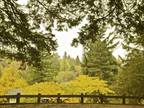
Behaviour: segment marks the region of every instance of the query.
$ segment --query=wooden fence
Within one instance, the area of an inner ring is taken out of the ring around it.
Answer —
[[[107,104],[142,104],[143,106],[144,102],[144,96],[141,97],[137,96],[113,96],[97,95],[86,95],[82,94],[78,95],[63,95],[59,94],[55,95],[44,95],[40,94],[36,95],[22,95],[19,93],[16,95],[1,95],[0,98],[0,104],[27,104],[25,103],[30,104],[44,104],[42,103],[49,104],[53,104],[51,103],[57,104],[66,103],[64,104],[71,103],[82,103],[80,104],[90,103]],[[80,100],[77,102],[75,102],[71,101],[73,102],[67,101],[68,102],[64,101],[69,99],[70,98],[74,98]],[[26,101],[22,101],[22,99],[28,99],[30,98],[34,100],[35,98],[35,101],[32,101],[32,100],[28,102],[25,100]],[[51,99],[55,100],[52,103]],[[11,99],[15,101],[13,102],[9,101],[12,100]],[[92,101],[88,101],[89,98]]]

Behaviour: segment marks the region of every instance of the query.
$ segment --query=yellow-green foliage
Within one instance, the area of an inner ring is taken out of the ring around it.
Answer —
[[[37,93],[46,94],[52,94],[63,93],[62,86],[53,82],[44,82],[40,83],[36,83],[30,86],[23,88],[23,94],[39,94]]]
[[[22,90],[22,94],[39,94],[37,93],[46,94],[55,94],[59,93],[64,94],[76,94],[85,93],[90,94],[94,92],[98,92],[102,94],[112,93],[112,92],[108,87],[107,82],[99,79],[100,78],[93,77],[89,77],[85,75],[81,75],[73,80],[66,82],[58,84],[59,83],[51,82],[46,82],[36,83],[32,85],[27,85],[26,81],[21,77],[20,73],[23,72],[18,68],[20,67],[20,63],[14,61],[9,64],[3,69],[2,68],[2,73],[3,73],[0,80],[0,95],[2,94],[6,94],[11,90],[18,88],[19,88]]]
[[[64,94],[74,94],[87,93],[89,94],[93,92],[100,92],[102,94],[114,93],[108,88],[108,84],[107,86],[106,81],[101,80],[95,77],[89,77],[85,75],[81,75],[75,79],[65,83],[58,84],[53,82],[49,82],[37,83],[33,85],[23,88],[23,93],[26,94],[39,94],[37,93],[46,94],[55,94],[59,93]]]
[[[72,94],[77,94],[84,93],[91,94],[93,92],[98,92],[102,94],[114,93],[113,92],[113,91],[109,89],[106,81],[102,80],[98,79],[100,78],[94,77],[89,77],[85,75],[80,75],[80,76],[76,78],[76,79],[63,84],[62,84],[65,89],[65,93]]]
[[[0,92],[0,94],[5,94],[9,91],[13,89],[20,88],[27,86],[27,84],[25,80],[20,76],[20,72],[21,72],[19,69],[20,64],[16,62],[13,62],[9,64],[2,70],[2,74],[3,73],[0,80],[0,89],[1,87]]]
[[[55,94],[59,93],[64,94],[78,94],[85,93],[90,94],[94,92],[98,92],[102,94],[105,94],[112,93],[114,92],[109,89],[107,83],[106,85],[106,81],[100,80],[99,78],[93,77],[89,77],[85,75],[81,75],[75,79],[68,82],[59,84],[52,82],[47,82],[37,83],[27,87],[23,88],[23,94],[39,94],[37,93],[46,94]],[[79,102],[79,98],[64,98],[62,99],[66,101],[64,102]],[[57,101],[53,98],[51,98],[51,102],[54,102]],[[33,99],[29,101],[33,102],[35,100]],[[29,100],[22,100],[27,102]]]
[[[60,71],[56,77],[55,76],[55,81],[59,83],[66,82],[71,80],[75,78],[74,77],[73,72],[69,71],[61,71],[61,73]]]

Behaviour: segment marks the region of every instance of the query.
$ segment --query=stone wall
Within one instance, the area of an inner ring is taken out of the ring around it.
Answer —
[[[144,105],[113,105],[99,104],[21,104],[19,105],[0,105],[0,108],[144,108]]]

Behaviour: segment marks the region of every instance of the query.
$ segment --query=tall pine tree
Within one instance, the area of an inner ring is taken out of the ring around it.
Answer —
[[[30,84],[32,84],[36,82],[39,82],[52,81],[55,76],[57,75],[60,70],[60,59],[58,55],[56,54],[54,54],[50,55],[46,53],[42,53],[41,60],[42,58],[41,63],[42,64],[41,68],[39,68],[32,66],[28,66],[26,75],[25,76],[25,77]]]
[[[104,80],[110,81],[109,82],[110,84],[113,79],[114,75],[116,74],[118,70],[117,69],[117,63],[115,58],[112,54],[112,50],[111,49],[116,45],[111,45],[109,46],[107,41],[105,40],[103,40],[103,41],[99,39],[100,40],[98,40],[93,43],[92,42],[88,44],[87,45],[84,50],[83,61],[82,65],[83,67],[83,74],[85,74],[91,76],[97,76]]]

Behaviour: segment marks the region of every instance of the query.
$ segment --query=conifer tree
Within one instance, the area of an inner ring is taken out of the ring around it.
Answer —
[[[104,80],[110,81],[108,82],[110,83],[113,79],[113,77],[117,74],[118,70],[116,59],[112,54],[111,47],[108,46],[106,41],[105,40],[101,41],[103,40],[98,40],[93,43],[88,44],[85,49],[84,55],[83,56],[83,60],[82,64],[83,68],[83,73],[90,76],[97,76]]]

